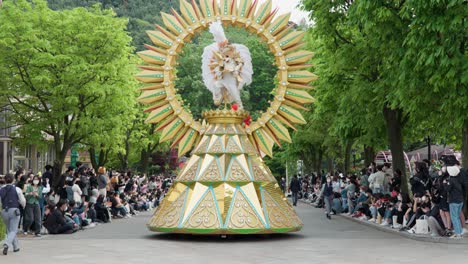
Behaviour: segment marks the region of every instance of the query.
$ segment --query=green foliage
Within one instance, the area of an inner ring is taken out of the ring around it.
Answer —
[[[1,240],[5,239],[6,233],[6,227],[4,223],[3,224],[3,220],[4,219],[0,218],[0,240]]]
[[[321,77],[314,83],[317,88],[313,93],[317,101],[311,117],[312,125],[301,129],[293,138],[301,143],[303,134],[327,130],[321,145],[330,150],[334,144],[338,152],[328,151],[331,156],[342,155],[345,143],[355,139],[358,145],[372,146],[378,149],[383,148],[387,137],[386,132],[392,125],[385,122],[382,113],[385,108],[398,113],[399,124],[403,129],[403,138],[398,140],[408,143],[421,141],[427,134],[441,142],[459,144],[462,137],[468,133],[467,124],[468,91],[466,84],[466,33],[464,18],[467,8],[463,1],[403,1],[397,0],[375,1],[339,1],[303,0],[304,9],[310,11],[314,26],[307,35],[309,48],[316,52],[314,72]],[[311,141],[306,138],[295,150]],[[468,143],[463,152],[468,152]],[[460,133],[465,125],[465,132]],[[391,132],[389,138],[395,137]]]
[[[122,125],[123,117],[134,104],[136,83],[132,76],[135,71],[135,65],[132,61],[133,49],[130,45],[131,39],[125,31],[127,20],[116,18],[114,12],[96,7],[92,9],[77,8],[72,10],[56,11],[49,9],[44,1],[37,0],[33,4],[25,0],[5,1],[4,6],[0,11],[0,51],[0,74],[5,77],[0,80],[0,97],[7,102],[12,113],[10,122],[21,125],[16,131],[23,142],[34,143],[47,138],[53,140],[59,163],[63,161],[65,155],[72,145],[79,143],[88,144],[101,141],[111,141],[113,135],[108,128]]]
[[[245,110],[249,110],[253,118],[257,118],[261,111],[265,111],[273,97],[270,93],[275,88],[275,76],[277,69],[274,65],[274,57],[269,51],[268,46],[259,40],[257,36],[241,28],[229,27],[225,29],[227,37],[231,43],[237,43],[246,45],[250,50],[254,72],[252,84],[243,88],[241,95]],[[212,101],[212,94],[204,85],[201,72],[201,56],[205,47],[213,43],[213,36],[208,31],[204,31],[193,39],[192,43],[186,44],[178,60],[176,85],[185,103],[190,109],[196,119],[201,118],[201,111],[214,108]]]
[[[104,9],[112,9],[118,16],[127,18],[129,21],[127,28],[133,40],[132,44],[136,49],[138,51],[145,49],[143,44],[150,42],[146,34],[145,30],[154,30],[154,24],[162,24],[162,19],[160,15],[160,12],[170,13],[171,6],[178,9],[179,1],[171,0],[131,0],[89,0],[48,0],[49,7],[55,10],[69,9],[79,7],[91,7],[98,3]]]

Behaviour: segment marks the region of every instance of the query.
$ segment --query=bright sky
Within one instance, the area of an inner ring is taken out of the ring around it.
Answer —
[[[302,18],[306,18],[307,21],[309,21],[308,16],[308,12],[304,12],[302,11],[297,7],[300,2],[300,0],[272,0],[273,5],[273,9],[277,7],[279,8],[279,14],[283,14],[288,12],[292,12],[291,18],[290,20],[296,23],[299,23]],[[260,1],[261,4],[264,1]]]

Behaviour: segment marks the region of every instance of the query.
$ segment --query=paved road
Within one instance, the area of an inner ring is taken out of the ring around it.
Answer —
[[[201,237],[181,236],[151,233],[144,226],[150,216],[149,212],[130,219],[117,221],[71,235],[53,236],[46,236],[42,238],[26,238],[21,240],[22,252],[0,257],[0,263],[25,263],[30,264],[53,263],[69,264],[102,263],[165,263],[268,263],[272,264],[297,263],[392,263],[443,263],[448,260],[452,263],[463,263],[468,253],[468,247],[464,245],[450,245],[421,242],[403,238],[397,235],[386,233],[337,217],[329,221],[324,216],[323,212],[308,205],[300,203],[296,210],[306,225],[300,233],[277,236],[262,236],[236,237],[228,239],[206,236]]]

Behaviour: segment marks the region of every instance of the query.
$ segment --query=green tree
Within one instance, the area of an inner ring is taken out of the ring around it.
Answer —
[[[48,0],[49,7],[55,10],[70,9],[78,7],[92,7],[96,4],[100,4],[102,9],[112,9],[120,17],[124,17],[128,19],[127,29],[133,39],[132,44],[136,49],[137,51],[144,50],[144,43],[150,43],[145,31],[154,29],[154,24],[162,24],[162,19],[160,15],[160,12],[170,13],[170,9],[173,8],[177,9],[179,5],[179,1],[171,0],[134,0],[130,1],[126,0]]]
[[[320,52],[324,52],[323,62],[320,66],[331,73],[327,79],[322,78],[323,83],[335,78],[341,78],[349,81],[348,85],[343,87],[348,90],[348,95],[355,95],[348,99],[350,104],[374,115],[383,117],[387,131],[388,143],[392,152],[393,168],[405,171],[405,166],[403,150],[403,130],[408,118],[399,100],[395,97],[395,93],[404,87],[396,86],[399,76],[399,68],[403,53],[402,45],[408,30],[408,20],[400,15],[404,1],[324,1],[304,0],[303,3],[306,9],[311,11],[311,17],[316,22],[314,32],[322,45]],[[404,175],[402,186],[403,191],[408,191],[406,175]],[[326,87],[335,91],[344,88],[340,87]],[[355,115],[347,115],[348,121]],[[353,101],[357,98],[366,100]]]
[[[103,132],[100,127],[102,123],[113,118],[122,106],[134,101],[133,80],[134,67],[131,58],[133,49],[130,45],[131,39],[125,31],[127,20],[115,18],[115,13],[109,10],[77,8],[58,12],[48,8],[45,1],[38,0],[33,3],[23,0],[5,1],[0,13],[0,58],[1,63],[0,68],[0,96],[5,100],[13,113],[11,123],[20,125],[18,135],[26,141],[40,139],[44,140],[46,136],[52,139],[56,153],[55,169],[56,176],[60,173],[66,154],[74,144],[85,142],[91,134]]]
[[[465,1],[460,0],[446,1],[436,1],[432,0],[423,2],[417,1],[407,1],[402,10],[402,16],[412,21],[408,26],[409,31],[403,43],[404,55],[401,66],[400,79],[400,85],[406,87],[397,94],[406,110],[412,113],[414,119],[426,122],[425,127],[429,132],[445,139],[451,134],[455,135],[454,143],[461,143],[463,156],[463,166],[468,166],[468,100],[467,73],[466,43],[467,37],[466,16],[468,8]]]

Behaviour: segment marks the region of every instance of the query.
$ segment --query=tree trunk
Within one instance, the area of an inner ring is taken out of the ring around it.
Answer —
[[[328,161],[328,170],[331,176],[335,175],[334,174],[334,166],[332,158],[329,158]]]
[[[141,163],[141,171],[142,173],[146,173],[148,175],[149,160],[151,153],[149,151],[143,150],[142,149],[140,157]]]
[[[91,163],[93,167],[93,169],[97,172],[99,168],[100,167],[105,166],[105,165],[107,162],[107,158],[109,151],[109,149],[106,150],[104,147],[100,147],[98,160],[96,160],[96,150],[94,147],[90,147],[88,151],[89,151]]]
[[[403,119],[403,111],[399,108],[395,109],[391,109],[388,105],[384,105],[383,113],[386,124],[388,140],[390,148],[392,155],[392,162],[393,170],[399,169],[403,172],[401,183],[401,191],[407,193],[408,193],[408,182],[405,163],[404,157],[403,144],[403,138],[402,131],[404,122]]]
[[[323,157],[323,151],[322,147],[319,147],[318,152],[318,156],[316,168],[317,169],[317,173],[320,173],[321,172],[321,168]]]
[[[344,158],[344,169],[343,173],[347,176],[350,171],[351,153],[352,152],[353,140],[347,140],[346,147],[345,145]]]
[[[364,165],[366,166],[370,165],[370,163],[374,161],[375,157],[375,152],[373,147],[371,146],[364,145]]]
[[[463,124],[462,131],[462,165],[464,168],[468,168],[468,119],[465,119]]]
[[[72,144],[69,140],[62,142],[59,135],[57,135],[54,139],[54,146],[56,154],[56,159],[54,160],[53,171],[53,176],[52,187],[56,190],[60,177],[63,172],[63,168],[66,155],[71,148]]]

